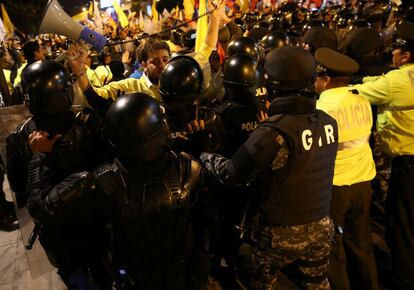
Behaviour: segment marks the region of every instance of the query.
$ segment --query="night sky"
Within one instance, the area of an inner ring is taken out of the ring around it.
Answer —
[[[80,12],[83,6],[84,7],[89,7],[90,1],[91,0],[58,0],[59,2],[67,13],[72,16]]]

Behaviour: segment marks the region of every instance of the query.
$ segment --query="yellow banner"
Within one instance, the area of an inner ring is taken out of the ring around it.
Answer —
[[[207,17],[202,17],[197,20],[197,34],[196,38],[195,51],[197,52],[200,50],[201,46],[204,42],[207,35],[208,29],[208,22]],[[207,12],[207,7],[206,0],[200,0],[199,5],[199,10],[198,14],[199,16]]]
[[[118,0],[114,0],[113,5],[114,8],[117,15],[119,21],[122,27],[123,28],[129,25],[129,21],[128,21],[127,17],[122,9],[119,5],[117,1]]]
[[[77,14],[73,16],[72,15],[72,19],[73,19],[78,22],[81,21],[85,21],[88,17],[88,11],[84,11],[82,12]]]
[[[2,2],[1,7],[3,22],[4,26],[7,32],[7,33],[12,34],[14,33],[14,26],[10,20],[10,19],[6,10],[3,3]]]
[[[156,2],[158,1],[154,0],[153,0],[152,9],[152,19],[153,23],[158,23],[158,11],[156,9]]]
[[[185,0],[183,1],[184,7],[184,18],[187,20],[192,18],[194,13],[194,0]]]

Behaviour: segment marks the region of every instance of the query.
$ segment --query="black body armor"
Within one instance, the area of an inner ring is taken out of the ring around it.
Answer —
[[[169,281],[168,272],[181,271],[188,274],[191,270],[188,259],[193,255],[194,242],[192,228],[192,209],[196,198],[191,192],[198,180],[201,168],[199,163],[183,152],[177,156],[170,151],[159,166],[151,166],[155,172],[145,169],[140,174],[127,172],[117,160],[111,164],[104,164],[95,171],[98,188],[117,201],[116,205],[117,211],[113,218],[113,247],[112,252],[116,269],[122,273],[127,273],[136,289],[193,289],[181,286],[164,288],[160,285],[164,283],[180,284],[180,277],[175,277],[176,281]]]

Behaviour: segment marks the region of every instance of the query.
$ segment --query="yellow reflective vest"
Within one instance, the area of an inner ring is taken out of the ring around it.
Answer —
[[[113,76],[111,71],[109,65],[99,65],[95,70],[95,74],[97,78],[102,85],[108,84],[112,79]],[[98,82],[95,83],[98,84]]]
[[[27,63],[24,63],[18,68],[16,78],[14,79],[13,86],[15,86],[21,83],[21,77],[23,69],[27,66]]]
[[[377,123],[377,128],[383,142],[384,152],[391,156],[410,155],[414,155],[414,63],[402,65],[399,69],[393,70],[380,77],[370,78],[368,77],[363,79],[363,84],[354,86],[359,92],[363,96],[372,104],[379,105],[379,109]]]
[[[351,87],[341,87],[327,90],[321,93],[319,100],[317,102],[317,108],[326,112],[336,120],[338,125],[338,150],[335,164],[333,184],[336,186],[341,186],[350,185],[371,180],[375,177],[376,173],[372,152],[368,142],[373,122],[372,114],[370,104],[365,98],[361,96]]]

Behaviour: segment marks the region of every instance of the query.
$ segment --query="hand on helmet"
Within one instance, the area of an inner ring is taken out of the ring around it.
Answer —
[[[51,139],[48,138],[50,134],[44,131],[33,131],[29,136],[29,144],[31,149],[33,153],[49,153],[51,152],[56,141],[62,137],[62,135],[58,134],[56,135]]]

